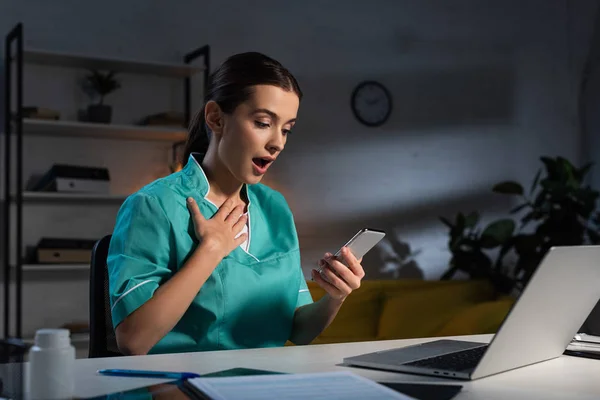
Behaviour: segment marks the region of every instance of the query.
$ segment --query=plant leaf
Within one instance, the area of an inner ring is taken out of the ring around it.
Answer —
[[[523,187],[519,183],[512,181],[507,181],[496,184],[493,188],[492,191],[496,193],[504,194],[523,195],[524,191]]]
[[[574,172],[575,178],[577,179],[579,183],[583,182],[585,177],[590,170],[594,163],[591,162],[586,164],[582,167],[580,169],[576,169]]]
[[[536,188],[538,184],[541,174],[542,170],[540,168],[537,172],[530,188],[530,190],[529,194],[532,195]]]
[[[515,250],[519,255],[521,260],[525,259],[527,255],[536,253],[536,248],[540,242],[540,238],[534,234],[521,234],[514,237],[513,239]]]
[[[536,213],[535,211],[531,211],[522,218],[521,221],[523,227],[533,220],[536,215]]]
[[[448,227],[451,229],[455,227],[454,226],[447,218],[443,217],[439,217],[439,218],[441,221],[443,223]]]
[[[92,90],[102,97],[120,88],[121,86],[117,79],[115,79],[116,71],[109,71],[108,73],[104,74],[97,70],[90,70],[90,74],[86,76],[86,78],[91,86]]]
[[[461,232],[464,231],[466,223],[466,219],[463,213],[461,212],[459,212],[456,217],[456,229]]]
[[[440,278],[440,280],[450,280],[454,274],[455,274],[458,269],[457,267],[453,266],[452,265]]]
[[[540,191],[542,192],[539,192],[534,201],[533,208],[536,209],[540,208],[546,199],[546,197],[547,193],[544,191]],[[545,189],[545,183],[544,184],[543,183]],[[547,180],[542,181],[544,182]]]
[[[499,268],[502,267],[504,258],[508,253],[514,246],[514,237],[511,237],[509,240],[504,243],[503,244],[498,254],[495,265],[495,268]]]
[[[540,157],[541,161],[544,163],[546,170],[548,179],[554,180],[558,179],[559,174],[558,169],[557,161],[555,159],[548,157]]]
[[[480,251],[473,254],[474,265],[477,269],[473,272],[478,272],[479,277],[482,277],[488,274],[492,266],[492,261],[487,255]]]
[[[479,221],[480,216],[478,212],[473,211],[465,217],[465,227],[468,228],[472,228],[476,226]]]
[[[482,234],[482,241],[485,237],[486,242],[492,243],[494,241],[499,244],[504,243],[509,240],[512,236],[516,226],[515,222],[511,219],[502,219],[489,224],[485,229]]]
[[[578,187],[578,182],[575,176],[575,168],[570,161],[565,158],[561,157],[557,157],[557,165],[559,169],[560,182],[567,185],[569,187]]]
[[[483,248],[487,249],[491,249],[497,247],[502,244],[497,239],[492,236],[490,236],[482,235],[480,241],[480,246]]]
[[[510,210],[510,213],[513,214],[517,213],[529,205],[528,203],[524,203]]]

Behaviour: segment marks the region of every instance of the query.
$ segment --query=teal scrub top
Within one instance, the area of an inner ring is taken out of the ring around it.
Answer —
[[[278,192],[262,184],[244,185],[248,200],[248,248],[237,247],[221,261],[203,285],[189,307],[175,327],[151,349],[150,354],[230,349],[283,346],[290,336],[295,309],[313,301],[301,269],[299,246],[293,215],[284,197]],[[182,170],[152,182],[127,198],[119,210],[110,245],[107,261],[112,320],[115,327],[152,297],[155,290],[177,272],[192,254],[198,242],[186,203],[186,197],[194,197],[204,218],[211,218],[218,210],[206,197],[211,187],[194,153]]]

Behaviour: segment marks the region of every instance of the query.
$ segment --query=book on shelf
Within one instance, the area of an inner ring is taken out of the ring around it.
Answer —
[[[185,127],[185,118],[183,112],[173,111],[168,111],[154,114],[146,116],[140,121],[140,125],[149,126],[155,126],[178,127],[180,128]]]
[[[91,259],[91,252],[97,240],[83,239],[49,238],[41,238],[35,249],[35,259],[38,264],[70,264],[89,263]]]
[[[71,321],[73,322],[64,323],[61,328],[69,330],[72,338],[75,336],[79,337],[83,337],[88,336],[90,331],[89,327],[89,323],[85,321]]]
[[[30,190],[35,191],[72,192],[73,193],[89,193],[108,194],[110,191],[110,175],[107,168],[97,167],[81,166],[62,164],[54,164],[41,178],[30,187]]]
[[[34,106],[26,106],[21,109],[23,118],[37,119],[48,120],[60,120],[60,113],[59,111],[47,108]],[[13,117],[16,118],[16,115]]]

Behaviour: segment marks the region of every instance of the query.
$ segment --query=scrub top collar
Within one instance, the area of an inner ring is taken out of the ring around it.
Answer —
[[[182,172],[188,179],[191,185],[197,189],[205,201],[213,206],[216,212],[219,208],[211,201],[207,197],[210,191],[210,184],[206,175],[198,160],[202,160],[203,154],[195,152],[190,154],[188,161]],[[248,189],[248,185],[244,183],[242,191],[243,189],[245,191],[246,199],[248,200],[247,209],[248,220],[247,223],[248,230],[247,249],[243,249],[247,254],[257,261],[261,261],[250,252],[253,227],[253,222],[251,219],[251,213],[252,193]]]
[[[183,172],[188,178],[192,184],[197,188],[204,199],[205,200],[216,207],[207,197],[210,191],[210,184],[206,175],[199,161],[203,158],[203,154],[195,152],[191,154],[188,159],[188,162],[183,170]],[[244,184],[242,189],[245,193],[248,204],[248,210],[250,207],[251,200],[247,184]]]

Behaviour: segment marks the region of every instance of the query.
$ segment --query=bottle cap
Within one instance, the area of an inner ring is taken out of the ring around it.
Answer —
[[[36,331],[35,341],[35,345],[41,348],[62,348],[70,346],[70,331],[67,329],[41,329]]]

